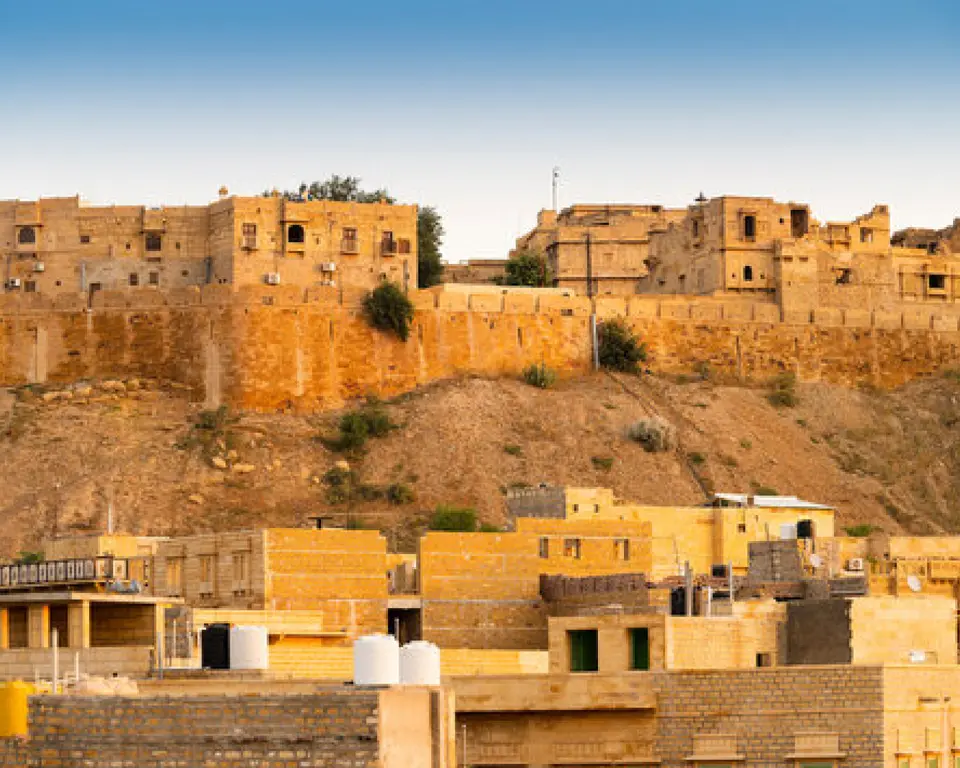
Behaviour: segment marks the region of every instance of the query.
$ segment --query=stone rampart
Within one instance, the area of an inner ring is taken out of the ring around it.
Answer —
[[[134,376],[167,379],[191,386],[195,397],[211,406],[226,403],[239,408],[321,410],[370,393],[388,397],[436,380],[460,375],[517,376],[527,364],[544,362],[564,376],[587,372],[591,366],[590,300],[580,297],[419,292],[413,296],[417,314],[407,343],[371,329],[356,310],[340,305],[333,290],[262,286],[233,292],[220,285],[169,292],[97,293],[90,308],[82,297],[0,297],[0,385],[70,382],[77,379]],[[960,362],[960,306],[905,305],[898,312],[840,309],[782,313],[775,304],[724,297],[601,297],[594,302],[598,319],[623,318],[647,344],[650,369],[678,375],[708,366],[715,376],[740,380],[764,380],[786,370],[802,379],[890,387]]]

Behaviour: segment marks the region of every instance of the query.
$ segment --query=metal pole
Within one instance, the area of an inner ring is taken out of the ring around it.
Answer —
[[[693,578],[691,566],[689,561],[685,561],[685,615],[689,617],[692,616],[693,610]]]
[[[158,679],[163,679],[163,654],[162,631],[156,633],[156,651],[155,656],[157,660],[157,665]]]
[[[467,764],[467,728],[466,724],[462,724],[462,765],[466,768]]]
[[[598,328],[597,318],[595,312],[592,312],[590,319],[590,325],[592,349],[593,367],[595,371],[599,370],[599,351]]]
[[[713,588],[709,584],[706,588],[706,603],[705,614],[708,618],[712,616],[712,594]]]
[[[552,170],[552,203],[554,212],[558,212],[558,188],[559,174],[560,170],[558,166],[554,166]]]

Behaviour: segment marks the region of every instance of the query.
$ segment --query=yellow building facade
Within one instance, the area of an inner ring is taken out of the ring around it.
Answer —
[[[6,293],[91,294],[103,290],[174,290],[207,284],[248,285],[289,285],[330,290],[348,304],[383,280],[393,281],[409,291],[417,287],[417,206],[325,201],[294,201],[279,197],[224,197],[210,205],[151,208],[143,206],[86,206],[78,198],[43,198],[36,201],[0,201],[0,250],[3,260],[3,283]]]

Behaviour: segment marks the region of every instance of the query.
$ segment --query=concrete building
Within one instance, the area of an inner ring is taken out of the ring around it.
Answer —
[[[324,201],[293,201],[278,197],[224,197],[210,205],[151,208],[143,206],[86,206],[76,197],[0,202],[0,246],[5,291],[54,295],[138,289],[168,291],[207,284],[246,285],[290,285],[330,289],[348,304],[383,280],[393,281],[410,291],[417,287],[417,206]]]

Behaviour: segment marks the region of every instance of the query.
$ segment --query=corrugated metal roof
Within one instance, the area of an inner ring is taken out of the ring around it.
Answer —
[[[747,495],[749,494],[715,493],[713,499],[729,502],[740,506],[772,508],[791,508],[825,510],[833,510],[833,507],[803,500],[793,496]]]

